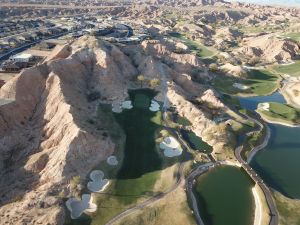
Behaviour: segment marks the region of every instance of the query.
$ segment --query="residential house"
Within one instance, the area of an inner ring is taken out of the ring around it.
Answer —
[[[20,65],[19,64],[19,63],[7,61],[3,63],[1,67],[2,67],[1,69],[6,72],[17,72],[21,70],[22,69]]]
[[[10,47],[15,48],[19,46],[20,44],[20,42],[15,38],[9,38],[8,40],[9,46],[12,46]]]
[[[30,43],[30,42],[34,41],[34,39],[31,34],[24,34],[20,36],[19,35],[19,40],[20,40],[24,42]]]
[[[30,54],[24,53],[20,53],[22,54],[18,54],[10,57],[10,60],[14,62],[21,62],[28,63],[33,60],[34,57]]]

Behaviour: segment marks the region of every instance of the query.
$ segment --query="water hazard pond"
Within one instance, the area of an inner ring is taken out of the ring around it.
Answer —
[[[254,211],[255,207],[251,189],[254,184],[247,174],[239,168],[230,166],[219,166],[204,174],[198,178],[194,189],[197,199],[201,216],[206,225],[252,225],[254,218]]]
[[[300,128],[290,127],[280,125],[270,124],[271,132],[271,136],[268,145],[265,149],[258,152],[251,162],[251,165],[264,180],[272,187],[288,197],[300,199],[300,132]],[[285,103],[283,96],[277,92],[269,96],[263,96],[244,98],[240,98],[241,107],[254,111],[256,108],[258,103],[265,102],[274,102]]]

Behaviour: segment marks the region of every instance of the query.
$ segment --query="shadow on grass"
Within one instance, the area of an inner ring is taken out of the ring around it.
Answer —
[[[105,224],[108,220],[129,207],[137,203],[141,198],[149,198],[160,193],[160,191],[154,191],[154,186],[160,176],[160,171],[175,164],[179,161],[187,161],[189,157],[185,154],[179,157],[168,159],[164,159],[157,150],[156,135],[157,131],[165,128],[162,125],[162,112],[153,112],[149,110],[151,101],[157,93],[150,89],[139,89],[137,90],[130,90],[128,93],[134,107],[131,109],[124,109],[122,113],[113,113],[114,117],[126,135],[126,139],[124,149],[124,156],[122,164],[116,175],[116,179],[112,181],[108,190],[98,194],[98,210],[95,214],[91,215],[91,220],[80,224],[86,225],[91,224]],[[179,176],[175,172],[174,177]],[[80,223],[71,223],[75,225]]]
[[[269,72],[264,70],[251,70],[249,73],[249,79],[255,80],[272,81],[276,81],[277,79],[277,77]]]

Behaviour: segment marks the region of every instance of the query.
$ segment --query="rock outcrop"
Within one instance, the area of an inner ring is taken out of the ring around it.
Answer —
[[[38,66],[25,70],[2,87],[0,91],[0,98],[9,99],[13,102],[0,106],[0,170],[1,175],[0,188],[1,192],[0,207],[1,225],[7,222],[19,224],[26,220],[28,224],[36,224],[39,220],[43,225],[46,221],[52,224],[63,224],[64,213],[59,204],[61,200],[58,196],[60,191],[64,191],[67,196],[70,192],[68,183],[73,176],[85,177],[100,161],[104,160],[114,152],[114,144],[109,137],[102,135],[105,130],[98,130],[92,122],[97,108],[97,102],[90,102],[87,97],[90,92],[100,91],[102,100],[118,96],[125,98],[124,94],[127,90],[126,82],[137,74],[129,59],[117,47],[91,39],[88,43],[94,43],[96,47],[83,46],[80,41],[73,45],[64,47],[44,63]],[[70,50],[70,56],[64,59],[68,54],[62,53]],[[39,216],[42,211],[44,216]]]
[[[241,77],[243,78],[247,77],[247,71],[241,66],[236,66],[229,63],[227,63],[219,68],[221,69],[221,70],[229,75],[237,77]]]
[[[0,106],[0,180],[0,210],[1,224],[13,222],[18,225],[25,221],[29,224],[46,224],[63,224],[65,217],[61,196],[70,197],[82,188],[78,183],[73,191],[69,182],[75,176],[80,176],[83,180],[98,163],[107,159],[114,151],[115,145],[108,134],[109,127],[103,127],[97,121],[96,113],[99,105],[98,99],[106,103],[110,103],[123,100],[128,96],[127,92],[128,88],[137,88],[136,75],[143,73],[147,81],[156,77],[161,81],[157,88],[161,100],[166,94],[171,104],[179,113],[193,122],[193,129],[197,135],[203,136],[205,141],[215,146],[224,146],[226,142],[226,132],[218,132],[214,138],[207,136],[216,125],[213,121],[213,117],[200,107],[190,101],[197,98],[204,104],[211,105],[221,110],[226,108],[214,92],[201,84],[193,81],[195,70],[203,65],[199,58],[195,55],[186,53],[180,54],[173,52],[177,43],[170,44],[162,40],[153,42],[145,41],[141,45],[119,48],[114,45],[96,39],[92,37],[83,37],[74,43],[58,48],[44,63],[23,71],[17,76],[5,84],[0,91],[0,98],[10,99],[9,103]]]
[[[295,58],[298,54],[300,48],[296,42],[289,39],[279,39],[272,34],[270,35],[264,35],[256,37],[252,37],[244,40],[245,41],[242,48],[238,49],[237,52],[250,57],[257,57],[267,62],[286,62],[290,61]]]

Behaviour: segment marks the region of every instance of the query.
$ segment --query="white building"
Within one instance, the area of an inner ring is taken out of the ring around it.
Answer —
[[[18,54],[14,56],[10,57],[11,60],[17,62],[24,62],[28,63],[33,57],[31,54],[25,53],[20,53],[22,54]]]

